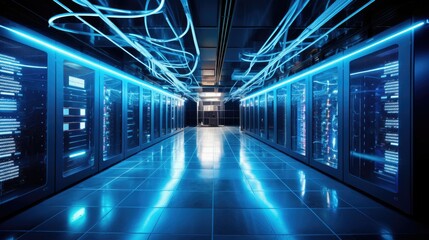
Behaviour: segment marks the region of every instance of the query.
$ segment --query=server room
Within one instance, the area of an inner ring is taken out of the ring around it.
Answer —
[[[387,0],[127,0],[120,1],[89,0],[2,0],[0,4],[0,239],[90,239],[220,239],[294,239],[429,239],[429,205],[427,201],[427,137],[429,133],[429,116],[426,111],[429,93],[429,3],[424,0],[397,1]]]

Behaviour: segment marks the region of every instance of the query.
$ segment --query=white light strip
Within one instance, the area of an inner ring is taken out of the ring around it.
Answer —
[[[399,64],[393,64],[395,65],[390,65],[377,68],[366,70],[358,72],[350,73],[350,77],[351,76],[367,73],[383,70],[390,69],[394,68],[392,69],[398,68]]]
[[[203,92],[198,94],[200,95],[198,96],[203,97],[219,97],[223,94],[222,93],[216,92]]]

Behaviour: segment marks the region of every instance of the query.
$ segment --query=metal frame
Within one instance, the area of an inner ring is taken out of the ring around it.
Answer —
[[[141,119],[142,113],[142,89],[141,87],[129,82],[124,81],[126,86],[124,91],[125,95],[124,100],[124,113],[123,115],[125,118],[124,122],[123,120],[124,125],[123,129],[126,130],[128,129],[128,106],[127,102],[129,101],[128,96],[129,85],[133,85],[138,87],[139,91],[138,93],[139,97],[139,122],[138,120],[139,127],[138,125],[139,131],[139,138],[137,146],[133,148],[129,148],[128,146],[127,135],[125,130],[124,132],[125,134],[123,138],[124,140],[125,157],[128,157],[140,151],[141,150],[142,138],[142,123]]]

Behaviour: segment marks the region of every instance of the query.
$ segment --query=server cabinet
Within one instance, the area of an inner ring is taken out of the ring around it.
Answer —
[[[0,30],[0,79],[0,214],[0,219],[15,211],[31,204],[52,193],[54,189],[54,166],[53,161],[54,127],[54,100],[55,96],[54,81],[54,67],[53,55],[39,49],[30,42],[16,39],[4,30]]]
[[[305,156],[307,155],[307,87],[306,78],[298,81],[291,84],[291,95],[290,120],[291,132],[291,148],[292,154],[296,155],[300,160],[306,160]]]
[[[127,111],[126,116],[126,133],[124,137],[126,153],[126,157],[131,155],[135,153],[140,150],[140,134],[141,130],[140,123],[140,111],[141,113],[140,105],[141,107],[140,100],[140,86],[130,83],[126,83],[127,89],[126,94],[127,92],[126,100],[127,98],[126,107]]]
[[[275,130],[276,129],[275,127],[276,123],[274,119],[276,119],[276,112],[274,107],[275,105],[275,98],[274,91],[271,91],[267,93],[267,139],[272,142],[275,142],[276,137]]]
[[[345,181],[407,212],[411,212],[410,195],[411,180],[410,176],[412,161],[410,150],[410,109],[411,83],[410,75],[411,57],[410,50],[411,34],[405,34],[400,37],[387,41],[357,55],[344,63],[345,68],[346,88],[345,86],[347,135],[348,143],[345,156]]]
[[[103,169],[122,160],[124,156],[123,137],[123,101],[122,101],[124,93],[123,88],[123,81],[108,75],[103,75],[102,80],[102,105],[101,107],[103,111],[102,118],[102,142],[101,140],[102,157],[100,163],[100,169]]]
[[[281,87],[283,88],[276,89],[276,109],[277,113],[276,118],[277,128],[277,143],[281,146],[285,147],[287,142],[286,140],[287,126],[286,122],[287,120],[286,108],[287,104],[287,98],[288,94],[287,87]]]
[[[177,130],[176,125],[177,127],[176,123],[177,119],[176,118],[176,112],[177,100],[173,98],[171,100],[171,128],[172,132],[175,132]]]
[[[167,115],[166,100],[166,96],[161,94],[161,105],[160,109],[161,127],[161,136],[167,135],[166,134],[166,130],[167,128],[166,123]]]
[[[312,91],[311,96],[311,125],[311,150],[310,163],[317,168],[338,178],[342,177],[342,149],[342,135],[340,131],[342,124],[341,98],[342,94],[340,83],[342,80],[342,68],[335,66],[335,67],[323,70],[311,76],[310,87]]]
[[[254,100],[255,99],[251,98],[249,100],[249,118],[250,122],[249,129],[250,132],[254,132],[254,124],[255,120],[254,107]]]
[[[153,122],[153,131],[154,139],[156,139],[160,137],[161,136],[160,131],[161,133],[161,113],[160,94],[156,92],[153,92],[153,112],[151,118],[152,116]]]
[[[259,96],[259,136],[265,139],[266,139],[266,118],[265,113],[266,115],[266,110],[265,112],[266,106],[266,96],[267,95],[263,94]]]
[[[166,97],[166,133],[169,134],[171,133],[171,118],[172,120],[171,111],[171,99],[170,97]]]
[[[250,127],[249,129],[250,116],[249,118],[250,114],[249,116],[250,109],[249,100],[246,100],[244,104],[244,120],[245,118],[244,125],[244,129],[247,131],[249,131]]]
[[[179,124],[180,122],[179,126],[181,130],[182,129],[184,128],[184,122],[185,118],[184,113],[185,115],[184,108],[185,107],[184,104],[185,104],[183,100],[179,101]]]
[[[144,145],[148,143],[152,140],[152,122],[151,118],[152,114],[152,91],[151,91],[147,89],[143,88],[142,95],[143,100],[142,123],[142,129],[143,127],[142,134],[142,139],[143,137],[142,144]]]
[[[183,127],[184,118],[183,114],[181,110],[183,105],[183,102],[180,100],[178,100],[177,103],[177,115],[176,119],[177,125],[177,129],[182,129]]]
[[[59,190],[88,176],[94,174],[97,170],[96,151],[97,133],[100,129],[96,129],[99,113],[97,106],[98,102],[97,100],[99,95],[95,89],[99,89],[98,81],[96,81],[98,74],[95,70],[85,66],[75,61],[60,58],[58,62],[57,71],[57,106],[56,155],[56,189]]]

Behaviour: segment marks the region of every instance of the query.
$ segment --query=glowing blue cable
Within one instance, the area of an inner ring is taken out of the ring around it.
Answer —
[[[326,36],[345,22],[368,6],[376,0],[370,0],[365,4],[351,14],[346,17],[336,25],[330,29],[325,33],[321,35],[314,41],[287,59],[283,60],[284,57],[292,51],[292,47],[296,47],[299,43],[310,37],[313,32],[314,32],[341,10],[351,2],[349,1],[345,1],[341,2],[332,4],[330,8],[326,11],[319,17],[307,28],[303,32],[296,40],[296,43],[287,47],[264,68],[260,71],[251,79],[238,89],[233,92],[230,92],[231,99],[234,99],[244,95],[255,88],[254,84],[262,85],[259,83],[265,81],[265,79],[260,77],[268,72],[276,70],[291,60],[295,57],[300,53],[307,49]]]
[[[92,11],[91,13],[75,13],[59,0],[53,0],[59,5],[69,12],[53,16],[49,20],[49,24],[56,29],[76,34],[104,37],[143,65],[156,77],[166,81],[173,86],[180,92],[193,99],[186,84],[177,78],[193,79],[192,75],[196,70],[200,54],[190,13],[189,7],[186,0],[181,0],[187,21],[185,30],[179,34],[174,28],[165,12],[165,0],[157,0],[158,6],[154,9],[149,9],[149,1],[146,2],[145,10],[130,10],[114,8],[93,4],[86,0],[74,0],[73,2],[83,7]],[[174,36],[173,38],[165,39],[158,39],[151,37],[148,28],[146,18],[157,14],[163,14],[168,25]],[[144,18],[145,22],[147,37],[132,33],[126,33],[119,29],[110,19],[123,18]],[[65,24],[60,24],[56,21],[71,17],[76,18],[80,21],[95,32],[73,29]],[[82,17],[99,18],[111,29],[108,35],[104,33],[84,19]],[[183,37],[190,32],[194,42],[195,54],[185,50],[183,42]],[[144,57],[144,61],[124,48],[123,45],[128,45],[141,53]],[[165,44],[177,42],[180,48],[169,47]]]
[[[244,101],[248,99],[270,91],[295,81],[297,81],[305,78],[307,75],[318,72],[322,70],[340,62],[370,49],[402,35],[409,32],[419,28],[428,23],[424,21],[421,21],[416,23],[411,26],[392,34],[373,43],[369,44],[350,53],[323,64],[317,67],[286,79],[258,92],[252,94],[241,99],[240,101]]]
[[[122,79],[125,79],[129,81],[142,86],[149,89],[157,92],[183,101],[179,96],[170,93],[160,89],[148,83],[142,81],[134,77],[128,75],[117,70],[112,68],[112,67],[97,63],[85,57],[82,57],[66,50],[62,48],[49,43],[24,32],[16,29],[0,25],[0,29],[1,28],[39,45],[49,49],[63,55],[71,58],[88,65],[101,70],[108,74],[113,74],[111,75],[117,76]]]

